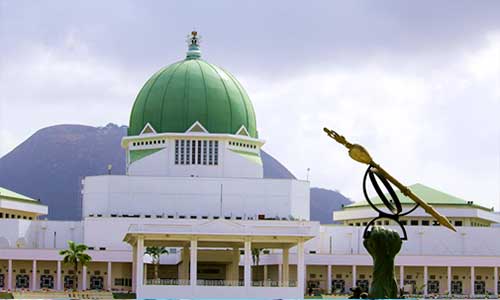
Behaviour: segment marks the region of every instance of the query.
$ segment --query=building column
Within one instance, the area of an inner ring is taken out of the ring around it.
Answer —
[[[449,266],[447,268],[447,283],[448,291],[448,295],[451,296],[452,292],[452,287],[451,283],[452,279],[452,268],[453,267]]]
[[[282,264],[278,264],[278,286],[281,287],[282,287],[283,283],[282,285],[283,279],[283,271]]]
[[[268,265],[264,265],[263,268],[263,274],[264,286],[268,287]]]
[[[133,245],[132,248],[132,292],[137,292],[136,282],[137,260],[136,261],[137,256],[137,252],[136,245]]]
[[[87,266],[84,265],[82,268],[81,274],[82,282],[81,286],[81,290],[86,290],[87,288]]]
[[[11,259],[9,259],[8,262],[8,290],[11,290],[12,292],[13,286],[13,282],[12,273],[13,263]]]
[[[108,261],[107,266],[107,288],[110,292],[112,288],[112,262],[110,261]]]
[[[493,295],[494,293],[497,297],[498,295],[498,268],[499,267],[495,266],[493,268],[493,282],[494,280],[493,287]]]
[[[428,266],[424,266],[424,275],[423,273],[424,288],[423,293],[424,297],[428,295]]]
[[[198,249],[197,240],[198,239],[194,238],[191,240],[190,251],[190,285],[194,287],[195,286],[197,285],[197,255]]]
[[[498,297],[498,283],[499,279],[498,268],[497,266],[494,266],[494,295],[497,295]]]
[[[250,287],[251,285],[252,278],[251,277],[251,259],[252,261],[251,254],[251,243],[250,239],[246,239],[244,243],[244,286],[246,287]]]
[[[355,287],[356,286],[357,276],[357,267],[358,266],[354,265],[352,267],[352,287]]]
[[[137,239],[136,243],[135,262],[136,268],[135,275],[135,284],[136,292],[140,291],[142,286],[144,285],[144,259],[143,261],[144,253],[144,237],[142,236],[138,236]]]
[[[62,278],[61,266],[61,262],[59,259],[57,262],[56,279],[56,289],[57,291],[61,291],[62,289],[62,283],[61,276]]]
[[[181,254],[181,258],[182,262],[180,266],[179,275],[179,285],[189,285],[190,255],[189,245],[188,247],[187,245],[183,247]]]
[[[233,249],[232,266],[232,271],[231,269],[233,283],[235,286],[239,286],[239,272],[240,254],[240,250],[238,247],[234,247]]]
[[[327,294],[333,293],[332,292],[332,267],[331,265],[327,265]]]
[[[400,265],[399,284],[399,289],[404,289],[404,266],[402,265]]]
[[[282,258],[282,282],[283,280],[282,286],[287,287],[289,286],[289,248],[287,247],[283,249]]]
[[[471,285],[470,292],[470,296],[473,297],[475,296],[475,268],[476,267],[472,266],[470,268],[470,287]]]
[[[305,261],[304,240],[300,240],[297,247],[297,285],[302,297],[305,293],[305,274],[306,270]]]
[[[33,259],[32,264],[31,289],[33,291],[37,290],[37,261]]]

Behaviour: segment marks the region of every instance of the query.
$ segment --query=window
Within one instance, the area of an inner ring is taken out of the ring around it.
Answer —
[[[185,140],[181,140],[180,143],[180,163],[182,166],[185,162],[185,142],[186,142]]]
[[[414,226],[418,226],[419,223],[418,220],[411,220],[410,223],[410,225]]]
[[[207,165],[207,142],[205,139],[203,142],[203,165]]]
[[[219,143],[218,141],[214,141],[214,165],[218,165],[218,147]]]
[[[198,141],[194,140],[191,143],[191,162],[192,164],[196,164],[196,142]]]
[[[198,165],[218,165],[218,148],[219,142],[212,140],[175,140],[175,164]]]
[[[400,221],[401,225],[406,226],[407,224],[407,220],[402,220]]]
[[[455,226],[463,226],[462,221],[458,221],[458,220],[454,222],[455,224]]]
[[[430,224],[429,220],[422,220],[422,226],[429,226]]]
[[[175,164],[179,164],[179,140],[176,140],[175,143]]]
[[[212,165],[213,163],[213,141],[209,141],[209,146],[208,157],[209,163],[207,164]]]

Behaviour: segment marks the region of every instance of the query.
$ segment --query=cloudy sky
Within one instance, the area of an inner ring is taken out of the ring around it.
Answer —
[[[131,107],[137,93],[149,76],[160,68],[184,57],[186,49],[185,37],[194,28],[202,35],[203,58],[232,72],[246,88],[255,106],[260,136],[268,141],[264,148],[281,161],[299,178],[305,178],[309,167],[311,185],[338,190],[355,200],[361,199],[361,180],[365,167],[350,160],[342,146],[332,142],[321,132],[324,125],[333,128],[369,149],[374,158],[406,184],[419,182],[484,205],[500,207],[500,1],[301,1],[79,1],[0,1],[0,156],[6,154],[39,129],[47,126],[66,123],[103,126],[108,123],[127,124]]]

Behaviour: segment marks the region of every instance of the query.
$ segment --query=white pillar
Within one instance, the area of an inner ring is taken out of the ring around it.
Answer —
[[[289,248],[285,248],[283,249],[282,260],[283,260],[282,265],[282,282],[283,280],[282,286],[287,287],[289,286]]]
[[[404,266],[402,265],[400,265],[400,271],[399,278],[400,276],[399,283],[399,288],[402,289],[404,288]]]
[[[251,277],[251,241],[247,238],[244,243],[244,286],[246,287],[250,287],[251,285],[252,278]]]
[[[135,284],[136,292],[139,292],[144,284],[143,277],[144,279],[144,259],[143,261],[144,253],[144,238],[143,236],[139,236],[137,237],[136,246],[136,254],[135,252],[136,258],[135,256],[136,263]]]
[[[62,289],[62,282],[61,278],[62,278],[61,266],[61,262],[59,259],[57,262],[56,280],[56,289],[57,291],[61,291]]]
[[[475,296],[475,278],[475,268],[476,267],[472,266],[470,268],[470,287],[471,285],[470,292],[470,296],[473,297]]]
[[[87,268],[88,267],[84,266],[83,265],[81,273],[82,279],[81,290],[86,290],[87,288]]]
[[[297,249],[297,282],[298,280],[297,286],[299,290],[302,293],[299,295],[303,296],[305,293],[305,276],[306,268],[305,263],[304,242],[302,239],[298,244]]]
[[[195,286],[197,285],[197,252],[198,250],[197,241],[194,237],[191,241],[190,258],[190,285],[194,287]]]
[[[137,281],[136,277],[137,279],[136,273],[137,275],[137,259],[136,261],[137,255],[137,250],[136,245],[133,245],[132,248],[132,292],[137,292],[136,281]]]
[[[107,264],[107,289],[111,291],[112,287],[112,263],[110,260]]]
[[[354,265],[352,267],[352,287],[355,287],[356,286],[357,276],[357,267],[358,266]]]
[[[268,286],[268,265],[264,265],[263,267],[263,271],[264,279],[263,277],[264,282],[264,286]]]
[[[234,247],[233,250],[232,264],[232,268],[231,273],[232,271],[232,275],[231,277],[235,286],[238,286],[239,284],[239,266],[241,254],[240,256],[240,250],[238,247]]]
[[[499,279],[498,268],[497,266],[494,266],[494,295],[498,295],[498,283]]]
[[[327,294],[330,294],[332,291],[332,267],[333,266],[329,265],[327,267]]]
[[[447,282],[448,294],[450,297],[452,293],[451,289],[452,273],[452,268],[453,267],[449,266],[447,268]]]
[[[280,287],[282,286],[283,278],[283,269],[282,264],[278,264],[278,286]]]
[[[428,266],[424,266],[424,272],[423,276],[424,278],[423,277],[424,284],[423,282],[424,286],[424,290],[423,293],[424,297],[428,295]]]
[[[399,289],[400,289],[404,288],[405,284],[405,266],[401,265],[399,267]],[[399,290],[398,293],[399,295]]]
[[[31,286],[31,290],[33,291],[37,290],[37,262],[38,261],[34,260],[32,262],[32,271]]]
[[[12,274],[13,263],[11,259],[9,259],[8,262],[8,289],[12,291],[13,287],[13,283]]]

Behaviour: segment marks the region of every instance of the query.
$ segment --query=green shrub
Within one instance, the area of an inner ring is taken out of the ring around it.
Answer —
[[[136,294],[134,293],[113,293],[113,299],[136,299]]]

